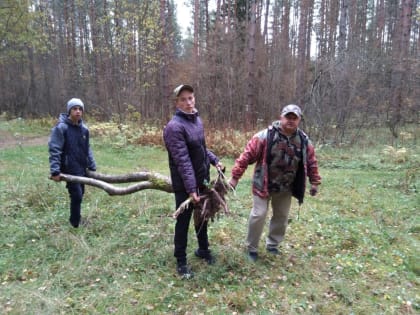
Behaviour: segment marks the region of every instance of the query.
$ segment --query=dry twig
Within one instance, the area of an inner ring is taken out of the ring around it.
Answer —
[[[201,222],[209,220],[213,220],[218,214],[221,209],[225,214],[229,214],[230,212],[226,202],[225,197],[226,193],[230,190],[234,190],[232,186],[227,182],[226,178],[223,173],[219,170],[218,176],[210,185],[200,192],[200,202],[194,204],[194,218],[195,222]],[[178,209],[171,215],[175,218],[187,208],[192,203],[192,199],[188,198],[187,200],[182,203]]]

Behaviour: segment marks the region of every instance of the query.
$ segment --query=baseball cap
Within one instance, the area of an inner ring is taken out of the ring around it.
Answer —
[[[173,92],[175,97],[178,97],[183,90],[188,90],[193,93],[194,91],[193,87],[189,85],[182,84],[178,86],[174,89],[174,91]]]
[[[298,106],[294,104],[289,104],[282,109],[281,116],[284,116],[290,113],[292,113],[299,117],[299,119],[302,115],[302,112],[299,106]]]

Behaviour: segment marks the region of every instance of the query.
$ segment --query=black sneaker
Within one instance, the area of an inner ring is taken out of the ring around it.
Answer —
[[[82,217],[81,217],[78,223],[72,222],[70,218],[69,220],[70,224],[75,228],[82,227],[86,227],[91,223],[88,220]]]
[[[78,228],[79,226],[79,222],[72,222],[71,218],[70,220],[69,218],[69,222],[74,228]]]
[[[252,262],[256,262],[258,258],[258,253],[256,252],[248,252],[247,254],[247,258]]]
[[[205,250],[204,250],[199,249],[195,250],[195,256],[202,259],[206,261],[208,265],[212,265],[215,264],[216,260],[214,256],[211,254],[210,250],[205,251]]]
[[[272,255],[279,255],[280,253],[278,249],[274,247],[270,247],[266,248],[267,252]]]
[[[194,276],[194,274],[191,269],[188,265],[181,265],[177,267],[177,271],[178,275],[180,275],[182,279],[187,279],[185,280],[192,279]]]

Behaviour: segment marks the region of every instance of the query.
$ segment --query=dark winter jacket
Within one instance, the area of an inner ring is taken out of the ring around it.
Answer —
[[[254,171],[252,190],[253,194],[266,199],[270,193],[268,187],[268,181],[267,148],[270,144],[268,142],[271,137],[269,135],[277,130],[280,130],[280,121],[275,121],[271,126],[255,134],[247,144],[244,151],[236,161],[232,173],[232,178],[239,180],[250,164],[256,163]],[[302,130],[298,129],[297,131],[302,140],[302,160],[298,168],[292,189],[292,194],[299,202],[299,204],[303,203],[306,184],[306,178],[308,177],[311,184],[317,185],[321,184],[321,178],[319,174],[317,160],[315,154],[315,150],[313,145],[307,136]]]
[[[86,176],[86,169],[94,171],[96,170],[96,164],[89,143],[89,130],[82,120],[75,126],[65,113],[59,115],[59,121],[53,129],[52,128],[50,139],[48,144],[49,148],[49,152],[50,172],[53,177],[61,173],[65,173],[73,175],[82,176]]]
[[[172,185],[175,192],[185,191],[189,194],[197,191],[204,183],[209,181],[210,171],[210,164],[215,165],[219,162],[218,158],[211,151],[207,150],[205,140],[203,125],[201,120],[197,112],[190,114],[177,110],[174,116],[164,129],[163,135],[165,144],[168,151],[169,163]]]

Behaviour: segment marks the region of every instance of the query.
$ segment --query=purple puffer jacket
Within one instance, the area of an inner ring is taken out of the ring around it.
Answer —
[[[218,157],[206,148],[203,124],[197,112],[190,114],[184,112],[177,109],[173,117],[163,130],[163,137],[168,153],[172,185],[174,192],[186,191],[189,194],[197,191],[200,186],[204,185],[205,181],[209,182],[210,178],[210,163],[215,166],[219,161]]]

